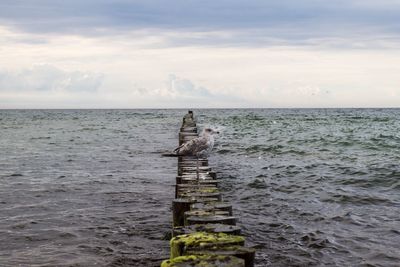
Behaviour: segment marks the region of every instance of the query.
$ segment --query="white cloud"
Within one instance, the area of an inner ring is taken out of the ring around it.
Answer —
[[[26,69],[24,69],[17,71],[5,71],[0,70],[0,91],[12,92],[16,93],[30,91],[60,91],[83,92],[96,92],[102,82],[103,75],[94,73],[77,71],[64,71],[51,65],[45,65],[39,64]]]
[[[337,107],[400,106],[400,64],[400,49],[393,47],[389,50],[365,47],[361,49],[349,48],[337,48],[321,45],[323,41],[300,46],[273,45],[256,47],[240,46],[198,46],[190,44],[179,46],[165,45],[169,43],[168,34],[154,30],[151,37],[145,32],[133,32],[110,37],[104,36],[85,37],[70,35],[35,35],[16,32],[8,28],[0,27],[0,36],[1,51],[0,72],[0,108],[27,107],[33,108],[38,107],[134,108],[157,107]],[[25,39],[39,38],[44,42],[20,42]],[[177,32],[171,36],[179,36]]]
[[[169,77],[168,85],[168,89],[172,94],[176,96],[180,95],[184,96],[188,96],[204,98],[212,97],[213,96],[211,92],[206,88],[201,86],[197,86],[191,81],[187,79],[183,79],[179,78],[175,75],[171,74]]]

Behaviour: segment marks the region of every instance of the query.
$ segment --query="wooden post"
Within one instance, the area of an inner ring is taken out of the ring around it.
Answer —
[[[173,238],[171,242],[171,259],[163,262],[160,267],[185,267],[194,266],[227,267],[254,267],[255,249],[244,247],[244,238],[240,236],[241,230],[236,224],[236,219],[233,215],[232,206],[226,202],[222,202],[222,195],[218,188],[217,173],[208,166],[208,160],[185,156],[179,156],[178,161],[175,191],[175,198],[172,202],[173,224]],[[180,144],[196,138],[198,129],[191,110],[183,118],[178,140]]]

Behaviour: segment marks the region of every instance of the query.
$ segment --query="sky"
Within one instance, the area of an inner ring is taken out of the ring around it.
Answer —
[[[84,0],[0,0],[0,109],[17,108],[318,108],[351,107],[400,107],[400,1],[396,0],[223,0]]]

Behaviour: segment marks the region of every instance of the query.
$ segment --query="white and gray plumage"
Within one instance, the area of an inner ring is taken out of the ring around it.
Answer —
[[[211,151],[214,145],[214,139],[213,134],[217,133],[218,134],[219,132],[214,130],[210,128],[205,128],[200,136],[185,143],[175,149],[174,152],[179,156],[194,156],[198,158],[203,157],[207,157]]]

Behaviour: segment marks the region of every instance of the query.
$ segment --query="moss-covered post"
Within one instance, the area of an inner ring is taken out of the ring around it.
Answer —
[[[161,267],[244,267],[245,265],[244,260],[233,256],[215,255],[199,255],[201,256],[193,255],[187,256],[182,256],[175,258],[171,260],[166,260],[162,262]]]
[[[172,238],[170,242],[171,250],[171,259],[176,257],[185,255],[188,250],[206,249],[212,247],[236,246],[235,245],[243,246],[245,241],[244,237],[225,234],[223,233],[215,233],[197,232],[195,233],[186,235],[182,235]]]
[[[229,203],[222,202],[222,195],[218,188],[217,174],[208,165],[208,159],[202,159],[198,161],[196,157],[180,156],[178,160],[175,194],[175,198],[172,203],[173,223],[173,237],[170,242],[170,259],[162,262],[161,267],[254,267],[255,249],[244,247],[244,237],[240,236],[241,230],[236,224],[236,217],[233,216],[232,207]],[[197,127],[191,110],[184,116],[179,135],[179,145],[197,137]],[[197,168],[200,161],[201,167]]]

